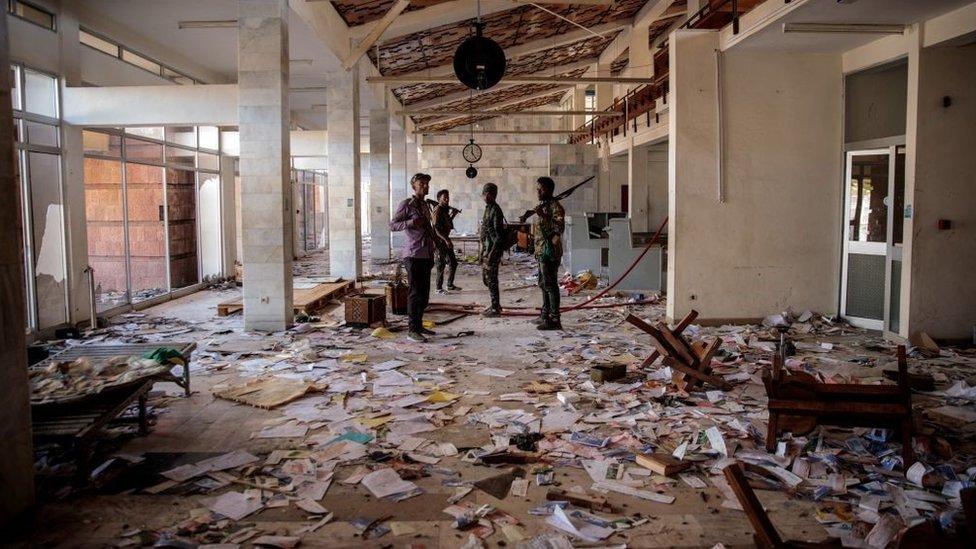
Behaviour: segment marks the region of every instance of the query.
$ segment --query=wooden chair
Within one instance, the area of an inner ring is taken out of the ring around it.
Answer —
[[[656,350],[641,364],[642,368],[649,366],[660,356],[664,356],[663,363],[677,371],[676,381],[683,390],[690,391],[698,389],[706,383],[722,390],[727,390],[732,386],[722,378],[712,375],[711,360],[721,344],[721,339],[717,337],[710,341],[699,340],[689,344],[681,333],[698,317],[698,312],[693,310],[672,329],[661,323],[656,328],[634,315],[629,315],[626,320],[651,336],[651,340]]]
[[[784,367],[784,358],[781,352],[774,354],[772,371],[763,371],[763,380],[768,398],[769,417],[766,444],[767,451],[774,452],[779,433],[789,430],[796,434],[806,434],[819,424],[855,427],[891,428],[901,432],[905,467],[911,465],[913,456],[912,445],[913,426],[910,385],[904,346],[898,346],[898,385],[823,384],[811,375],[801,372],[787,372]]]

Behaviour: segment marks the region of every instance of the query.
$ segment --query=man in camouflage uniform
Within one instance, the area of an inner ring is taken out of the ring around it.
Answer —
[[[459,210],[451,207],[449,191],[444,188],[437,193],[437,205],[433,211],[433,226],[436,234],[439,239],[437,243],[435,260],[436,272],[436,293],[444,293],[443,283],[445,266],[448,270],[447,290],[456,291],[461,290],[454,283],[458,262],[450,235],[454,228],[453,221]]]
[[[536,257],[538,262],[538,282],[543,294],[542,312],[537,322],[537,328],[541,330],[561,330],[560,305],[560,297],[558,281],[558,273],[563,249],[561,240],[565,225],[565,212],[563,206],[553,198],[555,183],[550,177],[541,177],[537,180],[536,189],[540,204],[535,208],[536,217],[532,227]]]
[[[483,316],[496,317],[501,314],[500,297],[498,278],[498,271],[506,239],[503,213],[496,201],[498,189],[494,183],[486,183],[483,188],[482,195],[486,205],[481,225],[481,248],[480,259],[482,263],[483,282],[488,287],[491,297],[491,304],[484,310]]]

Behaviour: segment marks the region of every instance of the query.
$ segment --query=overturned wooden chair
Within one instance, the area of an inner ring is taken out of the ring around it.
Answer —
[[[787,372],[784,366],[784,358],[781,352],[774,353],[772,369],[763,371],[763,380],[768,398],[769,417],[766,444],[767,451],[774,452],[780,432],[788,431],[801,435],[810,432],[819,424],[853,427],[890,428],[901,432],[905,467],[912,463],[913,454],[912,445],[913,427],[910,384],[904,345],[897,349],[898,365],[897,385],[824,384],[818,381],[814,376],[801,372]]]
[[[726,466],[723,470],[725,478],[743,509],[754,530],[754,542],[759,549],[786,548],[822,548],[841,547],[839,540],[832,538],[823,542],[812,542],[783,540],[769,518],[762,504],[755,494],[740,464],[736,462]]]
[[[711,362],[712,358],[721,345],[721,339],[717,337],[710,341],[699,340],[689,344],[682,333],[698,317],[698,312],[693,310],[672,329],[663,323],[654,327],[631,313],[626,320],[649,335],[655,349],[649,357],[642,362],[641,369],[649,366],[659,357],[663,356],[663,363],[676,371],[675,380],[684,391],[698,390],[704,383],[726,391],[732,386],[723,379],[712,374]]]

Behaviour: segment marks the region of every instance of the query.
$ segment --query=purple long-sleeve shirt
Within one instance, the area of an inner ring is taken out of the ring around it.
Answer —
[[[435,244],[432,239],[430,209],[424,200],[413,196],[400,203],[390,223],[390,229],[395,232],[404,230],[406,238],[405,243],[401,250],[401,257],[405,258],[432,259],[434,254]],[[413,225],[419,219],[426,224],[426,228],[422,225]]]

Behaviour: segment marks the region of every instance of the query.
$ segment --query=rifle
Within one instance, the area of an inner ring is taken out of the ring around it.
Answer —
[[[594,179],[597,176],[591,176],[554,196],[550,200],[558,201],[568,197],[578,188]],[[537,212],[534,210],[528,210],[518,218],[523,224],[527,219]]]
[[[429,198],[425,200],[428,204],[435,207],[440,206],[439,202]],[[447,206],[454,215],[460,214],[463,210],[451,206]]]

